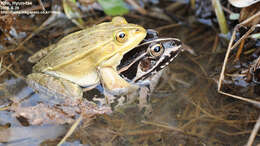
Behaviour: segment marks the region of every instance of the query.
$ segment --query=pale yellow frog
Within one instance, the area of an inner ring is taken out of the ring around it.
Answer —
[[[121,17],[114,17],[111,22],[102,23],[94,26],[71,34],[63,38],[57,43],[38,52],[28,59],[31,62],[38,62],[33,68],[33,73],[27,76],[27,83],[33,88],[39,91],[52,96],[66,98],[68,97],[78,99],[83,96],[83,92],[82,87],[94,87],[100,83],[102,83],[106,90],[114,94],[120,94],[129,92],[129,90],[135,89],[137,85],[131,85],[118,75],[116,68],[119,64],[124,54],[131,50],[141,42],[146,37],[146,30],[139,25],[127,23],[125,19]],[[39,59],[37,58],[43,54],[46,55]]]

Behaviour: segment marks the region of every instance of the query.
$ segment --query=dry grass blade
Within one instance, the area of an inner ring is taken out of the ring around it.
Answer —
[[[236,133],[232,132],[232,133],[224,131],[225,130],[217,129],[217,131],[226,135],[231,136],[242,135],[251,133],[251,130],[244,131],[238,132],[234,132]]]
[[[25,77],[21,75],[18,73],[17,73],[8,66],[8,67],[4,65],[2,65],[2,67],[12,73],[15,77],[20,78],[24,80],[25,80]]]
[[[221,91],[217,91],[220,93],[224,95],[232,97],[240,100],[245,101],[249,103],[251,103],[255,105],[260,108],[260,102],[255,100],[248,99],[243,97],[231,94]]]
[[[204,67],[197,61],[192,57],[191,57],[187,55],[192,62],[194,62],[194,64],[198,65],[202,72],[205,77],[209,76],[208,75],[206,69],[204,69]]]
[[[242,40],[240,46],[238,50],[234,61],[238,61],[242,52],[244,46],[245,40]]]
[[[45,12],[45,8],[41,0],[38,0],[38,2],[40,5],[43,11],[44,10]]]
[[[3,57],[1,57],[0,64],[0,75],[2,71],[2,69]]]
[[[63,8],[66,15],[71,21],[79,27],[79,28],[84,29],[85,22],[84,21],[82,18],[83,16],[81,15],[83,15],[78,7],[76,3],[76,1],[72,0],[65,0],[61,1],[63,2]]]
[[[62,139],[57,145],[57,146],[61,146],[68,138],[69,137],[70,137],[77,127],[82,120],[83,119],[83,115],[81,114],[80,116],[71,127],[67,132],[66,134]]]
[[[169,29],[177,27],[182,25],[183,24],[175,23],[174,24],[164,25],[166,26],[157,27],[155,30],[159,32],[160,32],[165,29]]]
[[[222,91],[221,90],[222,81],[224,80],[224,74],[225,70],[229,55],[232,49],[233,49],[243,40],[253,31],[254,31],[255,27],[260,27],[260,25],[255,25],[257,26],[254,26],[244,35],[232,46],[233,41],[235,36],[235,30],[234,32],[231,39],[226,55],[224,61],[222,68],[222,69],[218,83],[218,92],[225,95],[233,97],[237,99],[241,100],[257,105],[259,108],[260,106],[260,102],[253,100],[249,99],[239,96],[234,95],[232,94],[226,93]],[[235,28],[236,31],[239,28]]]
[[[242,22],[235,27],[230,41],[228,47],[224,61],[221,72],[220,77],[218,83],[218,92],[225,95],[233,97],[237,99],[241,100],[257,105],[259,108],[260,106],[260,102],[253,100],[238,96],[227,93],[226,93],[222,91],[221,90],[222,83],[224,79],[224,76],[225,70],[229,56],[229,55],[231,51],[232,50],[240,44],[240,42],[246,38],[254,31],[256,27],[260,27],[260,24],[255,25],[250,28],[233,46],[233,43],[235,39],[235,35],[237,30],[242,26],[253,20],[255,18],[259,16],[260,16],[260,12],[259,12]]]
[[[130,136],[143,135],[149,135],[162,132],[162,130],[136,130],[138,131],[134,131],[126,132],[126,135]]]
[[[216,53],[217,48],[219,43],[219,38],[217,34],[216,34],[213,45],[211,50],[213,50],[210,52],[215,53]],[[214,61],[214,57],[210,57],[208,62],[208,66]]]
[[[257,134],[259,130],[260,126],[260,116],[259,116],[257,121],[252,132],[251,133],[251,134],[247,143],[246,146],[252,146],[252,145]]]
[[[219,0],[212,0],[213,8],[214,6],[215,11],[218,21],[220,29],[222,34],[226,34],[228,33],[228,29],[224,13],[222,9],[222,7]]]
[[[195,9],[195,7],[196,1],[194,0],[190,0],[191,8],[194,9]]]
[[[0,76],[1,76],[9,69],[14,65],[14,62],[16,62],[23,57],[21,55],[19,56],[15,59],[14,58],[13,63],[9,64],[8,66],[4,66],[3,61],[3,56],[1,61],[0,64],[1,62],[0,67]],[[21,75],[17,75],[19,76],[14,75],[17,77],[23,76]],[[12,70],[11,71],[12,73]]]
[[[177,131],[180,132],[185,133],[183,130],[176,127],[171,126],[159,123],[152,122],[148,121],[140,121],[145,124],[152,125],[159,127],[164,128],[171,130]]]
[[[137,11],[143,15],[146,15],[148,12],[136,3],[136,1],[132,0],[125,0],[134,7]]]

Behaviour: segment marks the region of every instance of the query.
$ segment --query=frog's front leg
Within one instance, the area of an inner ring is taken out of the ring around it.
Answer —
[[[101,78],[102,83],[108,91],[109,92],[115,95],[124,95],[132,92],[137,90],[139,87],[139,86],[135,84],[131,84],[129,83],[121,77],[115,69],[111,67],[103,67],[99,69],[99,72],[102,79]]]
[[[120,62],[122,59],[123,55],[121,54],[115,54],[114,56],[105,61],[98,67],[99,75],[100,75],[102,84],[105,86],[105,90],[106,88],[108,93],[109,92],[114,95],[124,95],[132,92],[137,90],[139,87],[138,85],[132,84],[129,83],[120,76],[116,69],[116,68],[120,63]]]
[[[70,98],[74,100],[81,99],[83,95],[83,91],[82,91],[81,87],[76,84],[72,83],[72,82],[62,78],[58,78],[47,74],[39,73],[33,73],[28,75],[26,80],[28,85],[34,89],[46,95],[51,96],[57,99],[59,99]]]

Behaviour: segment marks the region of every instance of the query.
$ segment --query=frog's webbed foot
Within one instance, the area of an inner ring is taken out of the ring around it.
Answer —
[[[64,99],[69,98],[74,100],[81,99],[83,95],[82,89],[78,85],[71,82],[65,79],[61,79],[47,74],[39,73],[32,73],[27,76],[27,84],[34,89],[38,91],[59,101],[63,101]]]

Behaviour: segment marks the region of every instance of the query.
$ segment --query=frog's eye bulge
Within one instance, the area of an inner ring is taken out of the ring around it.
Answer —
[[[126,32],[122,31],[118,32],[116,34],[116,40],[121,43],[122,43],[126,42],[128,38],[128,34]]]
[[[149,48],[149,52],[151,56],[156,57],[160,56],[164,51],[164,49],[161,45],[160,43],[158,44],[153,45]]]

